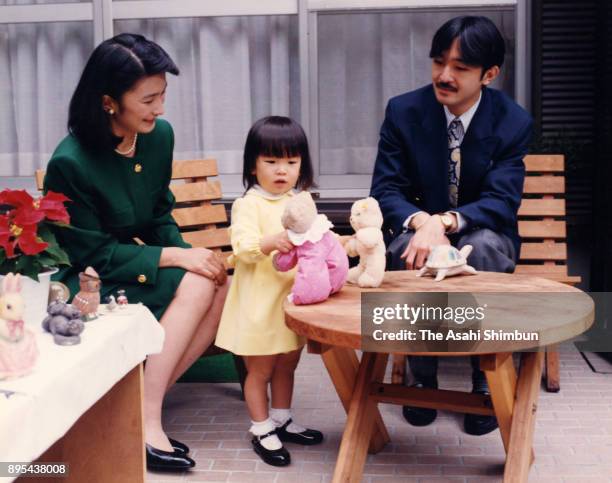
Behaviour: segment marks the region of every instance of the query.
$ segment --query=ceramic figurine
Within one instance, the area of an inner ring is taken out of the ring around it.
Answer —
[[[48,303],[49,304],[54,301],[58,300],[61,301],[65,301],[69,300],[70,296],[70,291],[66,285],[60,282],[56,281],[51,281],[50,284]]]
[[[121,309],[125,308],[128,304],[128,300],[126,295],[125,294],[125,290],[122,289],[117,291],[117,296],[116,301],[120,309]]]
[[[114,311],[117,307],[117,303],[115,298],[112,294],[107,297],[106,296],[106,300],[107,306],[106,307],[108,311]]]
[[[1,285],[0,308],[0,380],[14,378],[29,374],[35,365],[38,355],[38,350],[34,334],[24,326],[23,318],[25,307],[24,300],[20,293],[21,289],[21,276],[10,273],[3,278]]]
[[[81,317],[81,312],[74,306],[61,301],[54,301],[48,306],[47,310],[48,316],[43,320],[42,325],[44,330],[53,334],[55,343],[59,345],[75,345],[81,342],[80,334],[84,329],[84,323]]]
[[[425,266],[418,271],[417,276],[430,275],[435,276],[435,281],[440,281],[449,276],[464,274],[477,274],[476,270],[467,264],[467,259],[473,248],[471,245],[466,245],[459,250],[451,245],[438,245],[431,248]]]
[[[98,315],[97,312],[100,302],[100,295],[101,281],[96,271],[91,267],[87,267],[85,271],[79,273],[79,278],[80,290],[75,296],[73,300],[73,305],[79,309],[81,313],[81,318],[85,321],[90,321],[96,319]]]

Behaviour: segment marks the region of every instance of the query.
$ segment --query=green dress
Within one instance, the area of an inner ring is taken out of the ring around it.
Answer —
[[[102,298],[123,288],[130,303],[142,302],[160,319],[172,299],[186,271],[180,268],[158,268],[162,247],[191,247],[183,239],[171,214],[175,200],[169,188],[174,140],[172,128],[166,121],[158,119],[153,132],[139,135],[134,158],[128,158],[111,151],[98,154],[93,154],[83,149],[76,138],[70,135],[63,139],[49,160],[43,189],[62,193],[71,199],[66,205],[71,218],[69,228],[54,228],[59,244],[68,252],[72,266],[61,270],[54,278],[66,284],[74,296],[79,290],[78,273],[91,265],[102,279]],[[134,240],[135,236],[146,244],[138,245]]]

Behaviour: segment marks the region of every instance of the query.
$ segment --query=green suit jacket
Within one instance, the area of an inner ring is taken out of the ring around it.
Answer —
[[[103,282],[102,296],[121,288],[125,289],[130,302],[144,302],[159,318],[172,298],[184,273],[183,269],[159,269],[162,246],[190,247],[182,238],[171,214],[175,200],[169,188],[171,176],[174,138],[172,128],[166,121],[158,119],[153,132],[139,135],[134,158],[127,158],[112,151],[94,154],[85,150],[74,136],[69,135],[61,141],[48,164],[44,185],[45,192],[50,190],[64,194],[72,200],[67,206],[71,219],[71,227],[54,229],[59,243],[68,253],[72,266],[61,270],[55,278],[67,284],[74,296],[78,290],[78,273],[89,265],[97,271]],[[134,242],[133,237],[139,237],[147,245],[139,245]]]

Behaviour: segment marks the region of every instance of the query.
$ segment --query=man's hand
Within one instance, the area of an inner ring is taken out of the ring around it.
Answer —
[[[436,245],[450,245],[450,240],[446,237],[444,227],[440,219],[439,215],[433,215],[418,227],[405,250],[399,258],[406,259],[406,268],[409,270],[416,269],[420,269],[424,264],[431,248]]]

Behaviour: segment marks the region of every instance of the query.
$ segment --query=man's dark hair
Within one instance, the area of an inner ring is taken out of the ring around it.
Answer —
[[[504,61],[505,51],[504,39],[496,26],[489,18],[481,16],[464,16],[454,18],[448,21],[438,29],[433,38],[429,57],[433,58],[442,56],[444,51],[449,50],[454,40],[458,37],[461,56],[464,63],[468,65],[482,67],[483,73],[494,66],[502,67]]]
[[[268,116],[256,121],[248,133],[244,149],[243,184],[247,190],[257,183],[257,179],[253,171],[256,166],[256,161],[259,156],[286,157],[300,156],[301,160],[300,171],[296,186],[299,190],[305,190],[314,186],[313,176],[313,168],[309,152],[307,137],[301,125],[289,117],[281,116]]]
[[[92,53],[85,67],[71,100],[69,110],[68,129],[87,150],[96,152],[114,149],[123,139],[112,134],[110,116],[103,109],[103,96],[108,95],[120,104],[124,93],[129,91],[141,78],[167,72],[175,75],[179,75],[179,70],[171,58],[160,46],[141,35],[124,33],[102,42]]]

